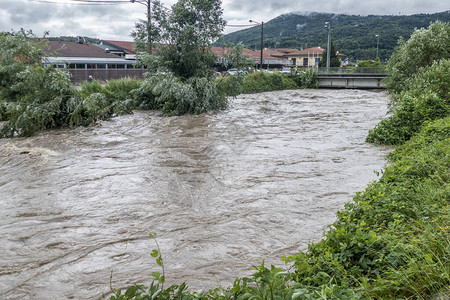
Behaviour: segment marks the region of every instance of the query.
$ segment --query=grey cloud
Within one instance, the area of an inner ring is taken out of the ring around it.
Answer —
[[[34,2],[26,0],[1,0],[0,13],[0,31],[17,30],[21,28],[31,29],[38,34],[50,29],[50,35],[95,35],[100,38],[113,38],[129,40],[129,34],[137,20],[145,17],[145,7],[130,3],[118,6],[73,6]],[[429,0],[425,2],[418,0],[391,0],[365,1],[347,0],[310,1],[303,0],[223,0],[224,16],[231,24],[248,24],[249,19],[266,22],[284,13],[304,11],[356,14],[366,15],[371,14],[397,14],[428,13],[444,11],[450,9],[448,1],[436,0]],[[163,0],[169,6],[176,0]]]
[[[30,5],[25,5],[22,3],[14,1],[7,1],[3,5],[3,7],[7,7],[6,13],[8,14],[10,19],[11,25],[20,25],[28,23],[31,19],[33,22],[40,22],[46,20],[51,17],[51,12],[47,9],[33,3],[28,4]]]

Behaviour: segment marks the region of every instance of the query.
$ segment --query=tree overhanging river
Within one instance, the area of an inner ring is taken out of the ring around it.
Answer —
[[[237,276],[249,275],[251,266],[262,263],[281,265],[280,257],[305,249],[308,243],[320,239],[325,228],[335,220],[335,212],[376,177],[375,172],[383,167],[388,149],[364,143],[367,133],[387,112],[388,97],[385,92],[345,90],[295,90],[241,96],[232,100],[229,110],[196,116],[160,117],[158,112],[136,112],[132,115],[118,117],[89,128],[47,131],[30,138],[0,139],[0,244],[0,294],[7,299],[46,299],[50,294],[52,298],[96,299],[109,290],[110,272],[114,270],[112,282],[115,288],[151,281],[151,272],[160,270],[148,253],[156,246],[148,234],[157,232],[169,284],[185,282],[193,289],[207,289],[230,285]]]

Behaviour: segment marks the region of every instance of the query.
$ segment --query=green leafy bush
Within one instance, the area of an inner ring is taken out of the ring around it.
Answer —
[[[380,180],[371,184],[364,192],[360,193],[337,214],[338,219],[327,233],[324,240],[316,244],[311,244],[307,253],[299,253],[294,259],[297,274],[296,281],[306,285],[319,285],[331,282],[342,287],[351,286],[357,291],[360,286],[365,288],[359,292],[375,298],[406,298],[420,294],[430,296],[436,293],[445,292],[450,282],[450,265],[441,263],[450,255],[448,236],[449,231],[448,214],[450,195],[449,182],[450,154],[450,117],[428,124],[420,133],[391,155],[392,164],[386,168]],[[424,278],[416,282],[413,277],[423,274],[422,266],[414,266],[410,260],[427,264],[428,284],[424,284]],[[428,257],[427,251],[413,251],[414,247],[418,249],[424,249],[424,245],[437,248],[432,252],[433,257]],[[400,278],[407,273],[411,274],[409,278]]]
[[[140,88],[136,89],[132,92],[134,100],[134,107],[142,109],[161,109],[165,115],[199,114],[210,110],[223,109],[227,107],[227,100],[225,95],[219,93],[216,81],[205,78],[200,78],[194,77],[184,81],[169,73],[170,74],[158,74],[151,76],[145,80]]]
[[[358,62],[358,67],[362,68],[366,68],[371,67],[371,68],[376,67],[381,67],[381,62],[379,57],[378,57],[374,60],[363,60]]]
[[[217,79],[216,80],[219,93],[228,96],[236,97],[238,95],[243,93],[243,87],[242,83],[244,76],[243,74],[236,74],[238,75],[230,76],[222,76]]]
[[[244,93],[249,93],[270,91],[288,89],[294,89],[298,87],[294,80],[282,74],[274,73],[273,74],[261,72],[255,72],[244,77],[242,84]]]
[[[410,139],[412,135],[419,131],[423,123],[445,117],[450,114],[450,96],[449,92],[450,80],[450,60],[446,59],[434,64],[429,67],[421,68],[420,72],[410,79],[408,85],[412,88],[397,95],[392,116],[381,121],[374,129],[370,131],[366,141],[381,144],[401,144]]]
[[[387,65],[387,70],[389,74],[386,80],[386,85],[389,90],[394,93],[399,93],[408,88],[408,80],[418,72],[421,68],[430,66],[435,62],[444,59],[450,59],[450,24],[438,21],[433,23],[426,29],[416,29],[408,41],[400,40],[398,45],[395,49]]]
[[[301,88],[318,88],[318,82],[317,78],[318,74],[317,69],[311,68],[309,68],[304,71],[300,72],[299,75],[295,76],[294,79],[296,82],[298,87]]]
[[[7,117],[7,122],[1,127],[0,136],[4,137],[21,136],[30,136],[36,131],[63,126],[70,118],[69,113],[66,109],[67,103],[75,94],[67,74],[51,68],[46,69],[44,68],[28,66],[22,71],[16,74],[17,81],[8,89],[11,96],[3,105],[6,108],[4,113]]]
[[[273,73],[257,72],[245,75],[242,74],[230,76],[225,76],[217,79],[219,91],[229,96],[236,96],[242,93],[252,93],[301,88],[318,88],[317,71],[311,68],[299,73],[298,75],[288,75],[277,73]]]

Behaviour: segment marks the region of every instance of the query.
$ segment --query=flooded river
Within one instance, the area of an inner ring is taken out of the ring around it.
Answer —
[[[266,265],[275,264],[282,267],[281,256],[292,254],[321,238],[324,229],[335,220],[335,212],[376,177],[374,172],[384,167],[387,150],[364,143],[366,134],[386,113],[388,99],[385,92],[346,90],[294,90],[241,96],[231,101],[229,110],[197,116],[162,117],[156,112],[138,112],[104,121],[93,127],[48,131],[30,138],[0,139],[0,294],[5,299],[97,299],[109,290],[110,273],[113,269],[112,283],[115,288],[122,288],[137,282],[149,284],[152,272],[160,270],[149,254],[155,246],[148,233],[157,233],[163,257],[168,283],[187,282],[192,289],[206,289],[230,285],[236,277],[250,274],[249,269],[265,259]]]

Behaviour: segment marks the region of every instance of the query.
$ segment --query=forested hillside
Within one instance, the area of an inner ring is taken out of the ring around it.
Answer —
[[[427,28],[432,21],[440,20],[446,22],[450,22],[450,11],[432,14],[419,14],[407,16],[393,15],[376,16],[376,15],[363,16],[322,13],[294,13],[282,15],[264,24],[264,47],[277,48],[296,48],[301,49],[318,46],[325,47],[327,42],[327,30],[324,26],[326,22],[331,22],[332,37],[337,49],[351,58],[356,59],[374,59],[376,55],[377,35],[379,35],[379,55],[383,61],[388,59],[397,43],[398,39],[402,37],[406,40],[410,37],[415,28]],[[225,42],[243,43],[249,49],[260,49],[260,25],[250,28],[229,34],[224,37]]]

